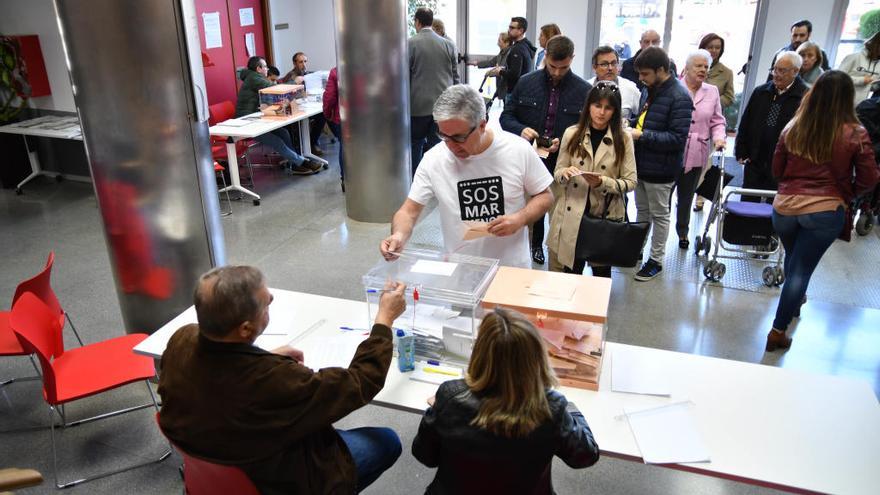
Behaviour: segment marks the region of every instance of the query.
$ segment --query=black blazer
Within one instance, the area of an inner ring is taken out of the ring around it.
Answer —
[[[554,454],[573,468],[583,468],[593,465],[599,459],[599,450],[590,429],[581,413],[559,393],[551,390],[547,392],[552,418],[526,437],[511,439],[497,436],[470,424],[479,410],[481,399],[470,392],[464,380],[455,380],[443,383],[437,391],[434,405],[425,412],[412,447],[413,455],[426,466],[438,468],[435,478],[426,490],[427,494],[484,494],[491,493],[518,494],[552,494],[551,463]]]
[[[751,95],[741,118],[737,133],[735,144],[735,156],[737,160],[749,159],[756,164],[769,166],[779,136],[782,130],[793,117],[799,106],[802,98],[808,89],[798,75],[789,90],[779,96],[781,107],[776,126],[771,130],[774,138],[766,156],[761,156],[760,149],[761,139],[769,109],[775,95],[776,91],[772,81],[756,87]]]
[[[539,70],[530,73],[522,77],[517,85],[509,95],[500,119],[502,129],[519,136],[524,128],[529,127],[536,130],[539,134],[543,133],[545,120],[548,112],[550,91],[547,70]],[[560,82],[559,104],[551,137],[560,139],[568,127],[577,124],[588,94],[592,86],[570,70]],[[558,151],[549,155],[544,161],[551,172],[555,169]]]

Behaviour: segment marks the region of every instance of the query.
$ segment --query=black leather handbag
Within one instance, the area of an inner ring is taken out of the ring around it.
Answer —
[[[607,219],[608,206],[614,197],[606,195],[603,211],[601,217],[595,217],[586,212],[582,216],[575,249],[575,257],[599,264],[621,267],[635,267],[639,262],[639,253],[642,249],[650,227],[650,223],[644,222],[615,221]],[[621,198],[625,198],[618,182],[618,189]]]
[[[713,165],[707,170],[703,180],[698,186],[696,190],[696,193],[706,199],[714,201],[716,192],[718,189],[719,181],[721,178],[721,169],[717,165]],[[722,189],[730,183],[734,176],[728,172],[724,172]]]

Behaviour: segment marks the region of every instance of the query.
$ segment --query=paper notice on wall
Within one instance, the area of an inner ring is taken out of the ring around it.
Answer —
[[[205,49],[209,49],[222,47],[220,16],[219,12],[202,13],[205,36]]]
[[[243,8],[239,10],[240,26],[244,27],[247,26],[254,25],[255,21],[254,20],[254,13],[253,8]]]
[[[255,44],[255,40],[254,33],[245,33],[245,40],[246,50],[249,58],[250,57],[256,56]]]

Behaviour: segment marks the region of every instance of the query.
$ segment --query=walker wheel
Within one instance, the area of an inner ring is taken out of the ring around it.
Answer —
[[[782,268],[778,266],[776,266],[775,268],[774,266],[775,276],[775,281],[774,285],[776,286],[780,286],[784,283],[785,279],[784,272]]]
[[[254,206],[259,206],[261,203],[260,199],[254,199],[252,202]]]
[[[703,240],[703,244],[704,254],[708,256],[711,250],[712,242],[711,237],[707,235]]]
[[[21,195],[23,194],[23,190],[19,187],[16,187],[15,190],[15,194],[17,195]]]
[[[695,239],[694,244],[694,251],[695,255],[699,256],[702,248],[702,237],[698,235]]]
[[[64,181],[64,176],[60,174],[59,174],[55,176],[55,181],[59,183],[63,181]]]
[[[874,224],[874,217],[872,213],[863,211],[860,214],[855,226],[855,229],[858,235],[862,236],[866,236],[872,231]]]
[[[765,286],[770,287],[774,286],[776,281],[776,274],[774,268],[775,267],[767,266],[762,270],[762,280]]]
[[[719,281],[723,278],[726,273],[726,265],[723,263],[718,263],[715,270],[715,276],[718,281]]]

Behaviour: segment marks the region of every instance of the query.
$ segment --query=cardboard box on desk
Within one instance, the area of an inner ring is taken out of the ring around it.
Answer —
[[[284,119],[290,117],[299,111],[299,107],[295,101],[295,95],[299,92],[304,89],[303,85],[279,84],[259,91],[260,103],[260,110],[263,114],[263,118],[279,118]]]
[[[482,300],[482,306],[488,310],[500,305],[521,312],[534,324],[544,338],[550,358],[550,362],[562,385],[593,390],[597,390],[604,351],[605,327],[612,279],[507,267],[500,267]]]

